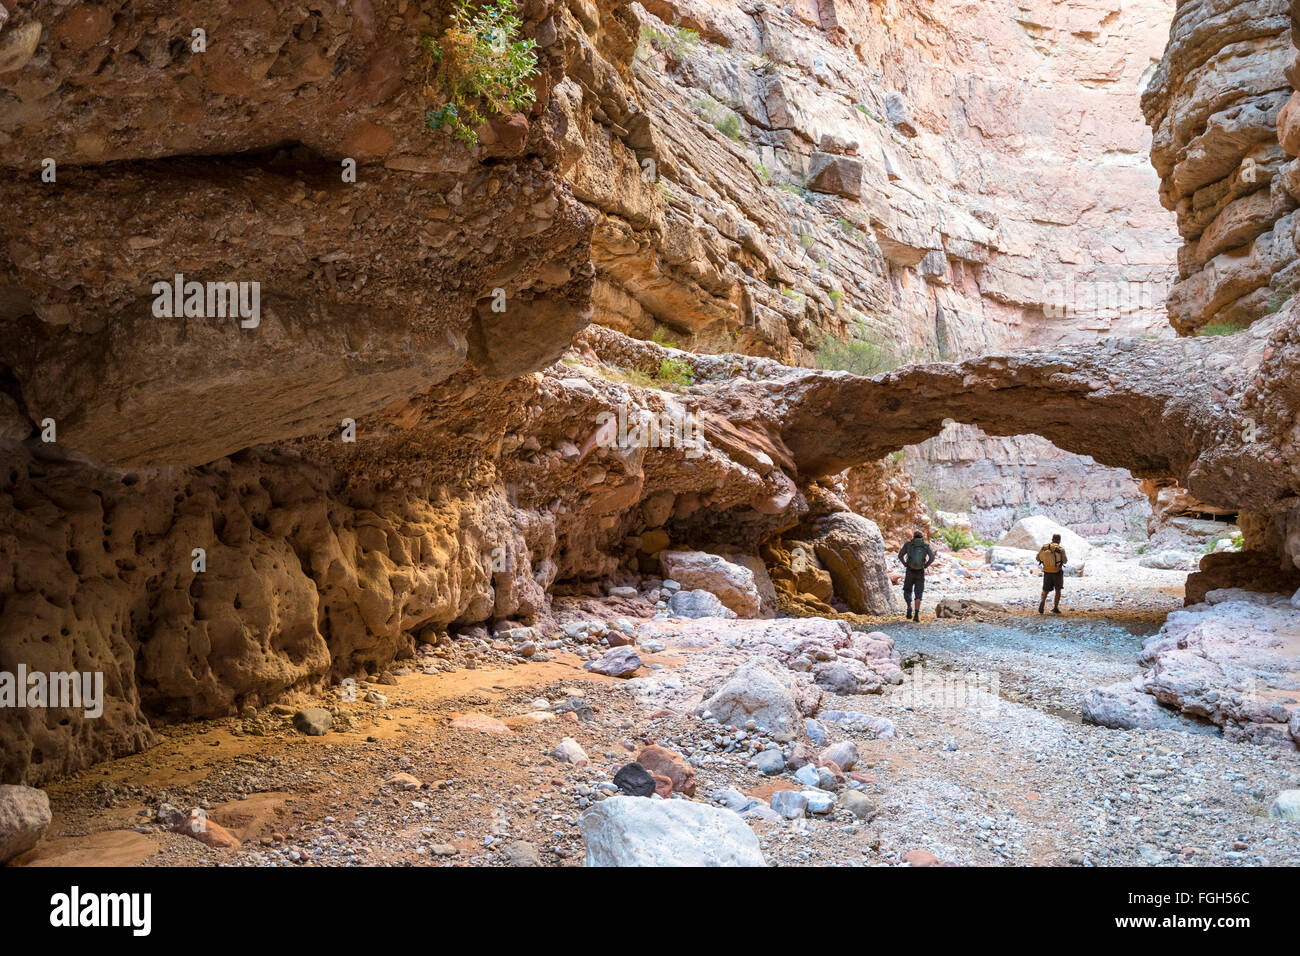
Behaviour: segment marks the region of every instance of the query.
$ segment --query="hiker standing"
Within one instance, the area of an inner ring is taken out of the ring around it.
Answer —
[[[906,568],[903,587],[908,619],[919,622],[920,613],[925,581],[925,571],[934,561],[937,556],[925,540],[922,532],[918,530],[914,534],[913,538],[903,544],[898,554],[898,558]]]
[[[1049,591],[1055,590],[1053,614],[1061,614],[1059,607],[1063,587],[1064,567],[1068,560],[1061,543],[1061,534],[1054,534],[1050,543],[1043,546],[1036,555],[1036,559],[1043,569],[1043,583],[1038,613],[1043,615]]]

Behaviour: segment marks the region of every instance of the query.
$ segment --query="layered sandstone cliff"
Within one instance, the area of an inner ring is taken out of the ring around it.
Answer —
[[[1140,86],[1163,45],[1171,7],[1161,0],[1135,4],[968,4],[941,15],[920,4],[851,1],[787,5],[661,0],[630,7],[642,28],[630,84],[620,94],[639,107],[627,136],[580,157],[571,173],[576,195],[594,210],[595,322],[703,351],[738,350],[811,365],[828,338],[865,341],[881,369],[905,360],[964,357],[992,348],[1088,340],[1104,334],[1146,334],[1164,326],[1163,304],[1172,273],[1176,237],[1169,216],[1159,208],[1138,101]],[[1126,477],[1065,455],[1055,457],[1050,476],[1002,496],[986,481],[978,510],[994,534],[1020,506],[1087,514],[1089,527],[1111,528],[1110,510],[1145,514],[1144,500]],[[939,445],[923,451],[937,484],[960,486],[967,470]],[[1005,463],[1051,454],[1038,446],[1007,439]]]
[[[1240,327],[1279,309],[1298,285],[1294,211],[1300,198],[1296,163],[1279,142],[1279,115],[1291,94],[1292,26],[1289,0],[1179,0],[1165,53],[1141,103],[1153,131],[1151,161],[1161,178],[1160,199],[1176,216],[1183,243],[1178,256],[1178,280],[1169,293],[1169,321],[1182,333]]]

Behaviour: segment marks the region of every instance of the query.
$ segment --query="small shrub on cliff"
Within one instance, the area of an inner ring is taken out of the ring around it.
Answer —
[[[675,386],[684,387],[694,384],[694,371],[688,363],[681,359],[663,358],[657,376],[659,380]]]
[[[1195,333],[1199,336],[1210,336],[1231,335],[1242,330],[1240,326],[1227,323],[1214,323],[1204,326]]]
[[[516,112],[528,107],[536,97],[530,80],[538,73],[534,39],[518,39],[521,22],[514,12],[514,0],[496,0],[475,8],[468,0],[460,0],[453,9],[450,23],[439,39],[427,36],[421,39],[427,58],[425,93],[427,100],[441,104],[427,108],[424,121],[428,129],[445,130],[470,146],[478,143],[477,131],[491,116]]]
[[[827,334],[822,337],[817,346],[817,364],[822,369],[847,371],[860,376],[869,377],[891,370],[903,363],[897,348],[866,333],[864,329],[860,328],[842,342],[836,335]]]
[[[662,30],[646,26],[641,33],[655,47],[675,60],[683,60],[687,54],[692,52],[699,43],[700,38],[697,31],[674,24]]]
[[[696,102],[696,108],[703,118],[731,140],[738,142],[743,141],[742,122],[738,114],[711,97],[707,96]]]
[[[664,326],[660,325],[656,325],[651,336],[652,342],[663,347],[668,347],[680,349],[682,347],[678,341],[672,336]]]

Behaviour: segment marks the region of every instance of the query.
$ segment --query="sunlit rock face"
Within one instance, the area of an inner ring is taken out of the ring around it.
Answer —
[[[601,100],[638,104],[627,134],[596,119],[583,128],[571,176],[576,195],[596,214],[594,320],[640,337],[657,336],[700,351],[741,351],[812,365],[826,336],[868,339],[879,346],[883,367],[899,361],[963,357],[998,348],[1088,340],[1111,334],[1169,334],[1164,311],[1178,240],[1171,214],[1161,208],[1138,96],[1166,42],[1173,7],[1167,0],[964,4],[940,11],[922,3],[812,2],[784,6],[691,0],[657,0],[629,7],[642,29],[629,76],[610,73],[619,93]],[[1057,454],[1047,475],[1000,494],[984,479],[977,512],[990,527],[1023,506],[1054,509],[1100,529],[1145,513],[1143,499],[1127,476]],[[1052,455],[1042,444],[1008,439],[986,449],[1007,466]],[[968,466],[943,458],[945,444],[922,451],[937,484],[961,485]]]
[[[953,424],[909,453],[906,460],[915,482],[945,510],[971,513],[973,531],[982,538],[997,540],[1018,518],[1041,513],[1085,536],[1130,536],[1144,532],[1152,510],[1138,483],[1127,471],[1103,466],[1088,458],[1065,452],[1038,437],[994,437],[976,427]]]
[[[593,257],[597,267],[596,320],[642,336],[661,324],[677,337],[713,351],[734,347],[799,363],[809,361],[821,335],[866,330],[906,356],[958,357],[996,347],[1149,331],[1160,327],[1177,241],[1171,216],[1158,206],[1158,183],[1146,158],[1150,138],[1138,107],[1139,90],[1164,45],[1173,6],[1163,0],[964,5],[941,11],[920,3],[821,2],[781,6],[700,0],[659,0],[630,8],[641,25],[640,45],[620,94],[640,106],[630,135],[591,136],[572,174],[576,196],[599,210]]]

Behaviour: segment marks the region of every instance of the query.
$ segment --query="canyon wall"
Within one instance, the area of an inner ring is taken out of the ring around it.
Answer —
[[[932,507],[951,512],[970,512],[974,534],[986,540],[997,540],[1020,518],[1041,513],[1085,537],[1145,537],[1151,507],[1137,480],[1125,471],[1099,465],[1089,457],[1070,454],[1038,436],[1000,437],[988,435],[974,425],[947,425],[941,434],[909,450],[903,459],[915,485]]]
[[[659,323],[703,350],[734,345],[803,365],[823,333],[868,337],[907,357],[958,358],[1016,344],[1086,340],[1100,334],[1143,334],[1159,328],[1176,245],[1171,219],[1158,206],[1157,185],[1146,158],[1150,138],[1136,105],[1143,77],[1162,48],[1171,11],[1168,3],[970,3],[940,12],[922,4],[849,2],[776,5],[657,0],[632,7],[643,26],[630,93],[643,107],[656,184],[666,199],[663,218],[642,231],[624,191],[600,193],[579,171],[575,192],[603,215],[596,228],[597,320],[645,336]]]
[[[418,42],[445,22],[451,3],[359,2],[318,11],[247,3],[75,5],[0,1],[0,194],[8,210],[0,234],[0,669],[104,673],[105,715],[13,707],[0,714],[1,778],[38,782],[146,745],[159,721],[230,714],[355,673],[375,673],[423,642],[481,627],[545,620],[552,587],[595,588],[650,572],[666,544],[756,552],[814,514],[823,481],[862,491],[839,473],[936,436],[950,416],[999,437],[1038,433],[1065,450],[1262,515],[1253,553],[1282,574],[1282,554],[1300,558],[1295,513],[1296,318],[1291,306],[1239,337],[1161,342],[1139,337],[901,369],[877,379],[798,369],[821,339],[858,322],[921,354],[960,356],[1030,336],[1092,339],[1094,319],[1043,313],[1046,288],[1031,283],[1061,265],[1144,276],[1155,240],[1130,240],[1115,218],[1137,208],[1126,179],[1150,176],[1119,147],[1093,205],[1058,223],[1046,213],[1085,204],[1087,163],[1060,177],[1054,121],[1008,179],[997,150],[957,145],[1000,116],[1035,117],[1064,99],[1019,80],[943,88],[941,75],[982,60],[1005,71],[1056,50],[1080,76],[1105,73],[1081,56],[1106,30],[1015,26],[985,47],[926,19],[903,22],[947,38],[923,61],[888,7],[658,9],[681,27],[617,0],[526,1],[519,11],[540,55],[532,105],[485,125],[473,148],[422,127],[428,69]],[[159,314],[154,286],[181,273],[188,282],[260,282],[262,311],[252,325],[233,315]],[[691,443],[628,438],[622,425],[642,413],[696,427]],[[714,100],[755,83],[754,118],[716,113],[686,76],[706,77]],[[1075,263],[1069,240],[1115,229],[1105,259]],[[1063,134],[1101,147],[1106,120],[1081,109]],[[693,354],[644,340],[657,329],[711,352],[710,335],[742,354]],[[1107,326],[1144,332],[1153,318],[1140,310]],[[743,74],[726,72],[730,57],[756,57]],[[1120,84],[1096,80],[1097,109]],[[210,43],[197,53],[189,37],[202,22]],[[1128,14],[1097,7],[1098,26]]]
[[[594,208],[595,322],[702,351],[742,351],[806,365],[827,359],[826,338],[867,342],[848,357],[853,369],[871,374],[903,361],[965,357],[998,348],[1167,331],[1163,310],[1178,241],[1147,158],[1150,137],[1138,108],[1138,94],[1165,42],[1172,7],[1166,0],[963,4],[941,11],[916,3],[808,2],[787,6],[687,0],[630,5],[642,27],[627,98],[642,105],[633,132],[636,160],[617,160],[618,146],[577,164],[574,194]],[[1023,504],[1085,518],[1090,528],[1110,527],[1115,495],[1127,497],[1119,510],[1143,514],[1148,507],[1131,479],[1067,455],[1053,456],[1052,480],[1016,484],[1004,498],[986,481],[977,507],[990,530]],[[919,452],[936,484],[961,486],[968,465],[944,461],[945,444]],[[1040,443],[1004,440],[984,446],[1007,467],[1049,454]],[[637,190],[637,162],[649,178]]]
[[[1300,167],[1279,139],[1279,115],[1291,95],[1293,55],[1289,0],[1179,0],[1166,50],[1141,103],[1153,131],[1151,161],[1161,179],[1160,199],[1176,215],[1182,243],[1178,253],[1178,278],[1167,299],[1170,323],[1182,333],[1231,331],[1279,309],[1300,283],[1295,234]]]

